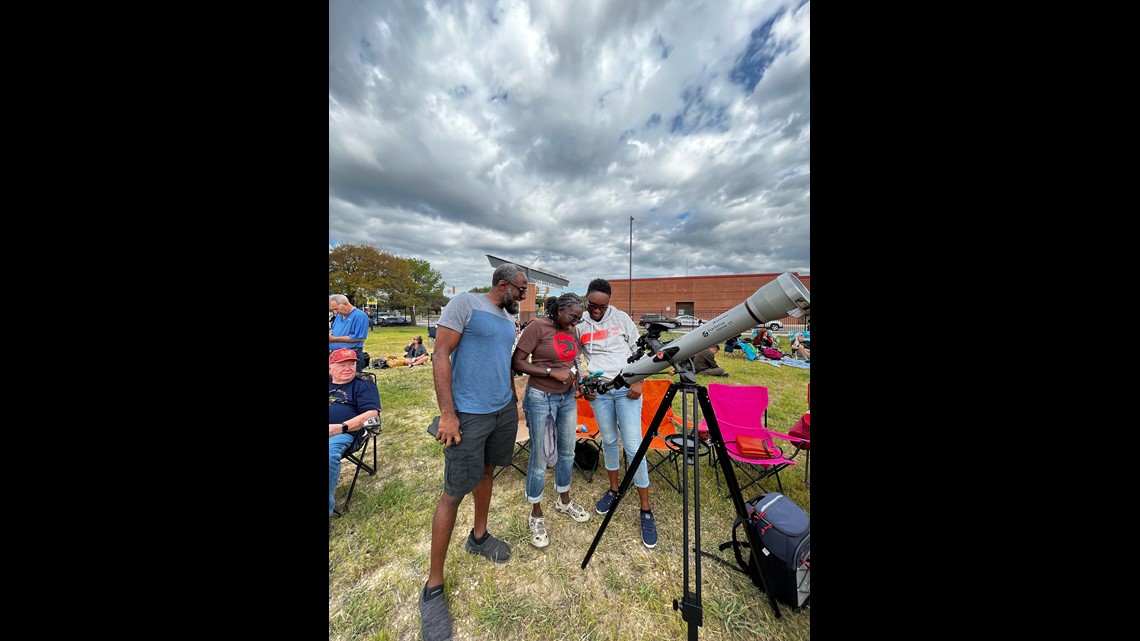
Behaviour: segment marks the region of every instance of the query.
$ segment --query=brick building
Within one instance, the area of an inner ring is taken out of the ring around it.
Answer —
[[[632,280],[632,306],[630,299],[630,279],[607,279],[612,287],[611,304],[628,313],[635,322],[645,313],[658,313],[670,316],[690,314],[707,321],[743,302],[761,287],[776,279],[780,273],[766,273],[652,278],[636,278]],[[529,287],[531,292],[537,291],[537,295],[528,297],[520,305],[520,319],[525,322],[535,318],[536,303],[547,286],[531,283]],[[810,292],[810,275],[792,273]],[[588,281],[566,289],[584,296]],[[796,318],[770,319],[779,320],[787,326],[800,324]]]

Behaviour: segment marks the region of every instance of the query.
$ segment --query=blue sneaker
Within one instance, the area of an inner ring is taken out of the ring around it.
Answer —
[[[656,546],[658,538],[655,522],[652,512],[648,512],[642,511],[640,520],[641,524],[642,538],[643,543],[647,548],[651,549]]]
[[[608,489],[603,496],[596,504],[596,512],[603,515],[609,512],[617,496],[617,492]]]

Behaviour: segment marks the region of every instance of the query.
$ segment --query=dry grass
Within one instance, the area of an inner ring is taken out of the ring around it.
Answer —
[[[509,468],[496,479],[490,511],[490,530],[514,550],[510,562],[499,566],[463,550],[463,542],[473,525],[473,502],[469,496],[461,504],[446,563],[446,593],[454,621],[454,639],[677,639],[686,637],[688,625],[672,605],[683,596],[682,497],[653,473],[649,490],[661,538],[652,551],[641,545],[636,492],[631,488],[623,498],[586,570],[580,565],[604,518],[593,512],[593,504],[609,486],[602,466],[590,484],[575,470],[570,495],[592,512],[590,521],[579,524],[553,511],[553,470],[548,472],[545,499],[550,546],[538,550],[528,543],[524,476]],[[442,485],[442,448],[423,431],[437,411],[431,367],[376,370],[384,410],[379,469],[375,477],[361,473],[348,513],[329,522],[329,639],[419,640],[418,594],[427,578],[431,519]],[[775,619],[766,599],[743,574],[703,557],[701,589],[704,620],[699,636],[705,640],[766,638],[775,641],[807,640],[810,635],[810,607],[798,613],[781,603],[782,618]],[[730,374],[729,378],[699,378],[700,382],[767,385],[770,393],[769,425],[786,432],[806,407],[807,370],[772,366],[721,353],[717,360]],[[718,490],[712,468],[701,459],[701,548],[735,564],[730,551],[717,553],[717,544],[729,539],[735,512],[722,483]],[[427,335],[424,327],[380,328],[370,333],[365,349],[375,357],[400,352],[414,334]],[[782,474],[785,493],[810,514],[810,493],[803,486],[803,470],[796,467]],[[335,497],[341,506],[354,468],[346,465]],[[690,590],[696,590],[694,562],[689,557]],[[673,403],[679,415],[681,394]]]

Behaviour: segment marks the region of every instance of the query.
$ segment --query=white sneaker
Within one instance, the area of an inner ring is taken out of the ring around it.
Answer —
[[[531,542],[535,547],[540,548],[546,547],[549,543],[549,539],[545,529],[544,517],[537,517],[530,516],[528,519],[528,529],[531,534]]]
[[[565,514],[577,522],[584,522],[588,521],[590,517],[588,512],[581,506],[576,503],[572,500],[567,504],[562,504],[561,499],[556,497],[554,503],[555,510],[559,513]]]

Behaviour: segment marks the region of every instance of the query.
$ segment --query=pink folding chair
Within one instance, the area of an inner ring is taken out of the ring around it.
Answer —
[[[797,444],[795,454],[801,449],[802,439],[766,429],[767,408],[769,400],[767,387],[711,383],[707,385],[710,401],[716,416],[728,454],[736,466],[749,480],[740,486],[741,492],[753,485],[758,485],[767,478],[775,477],[782,493],[783,489],[779,475],[780,471],[797,463],[790,457],[786,457],[780,447],[774,442],[776,438]],[[741,435],[760,439],[773,454],[771,458],[752,458],[744,455],[738,442]]]

